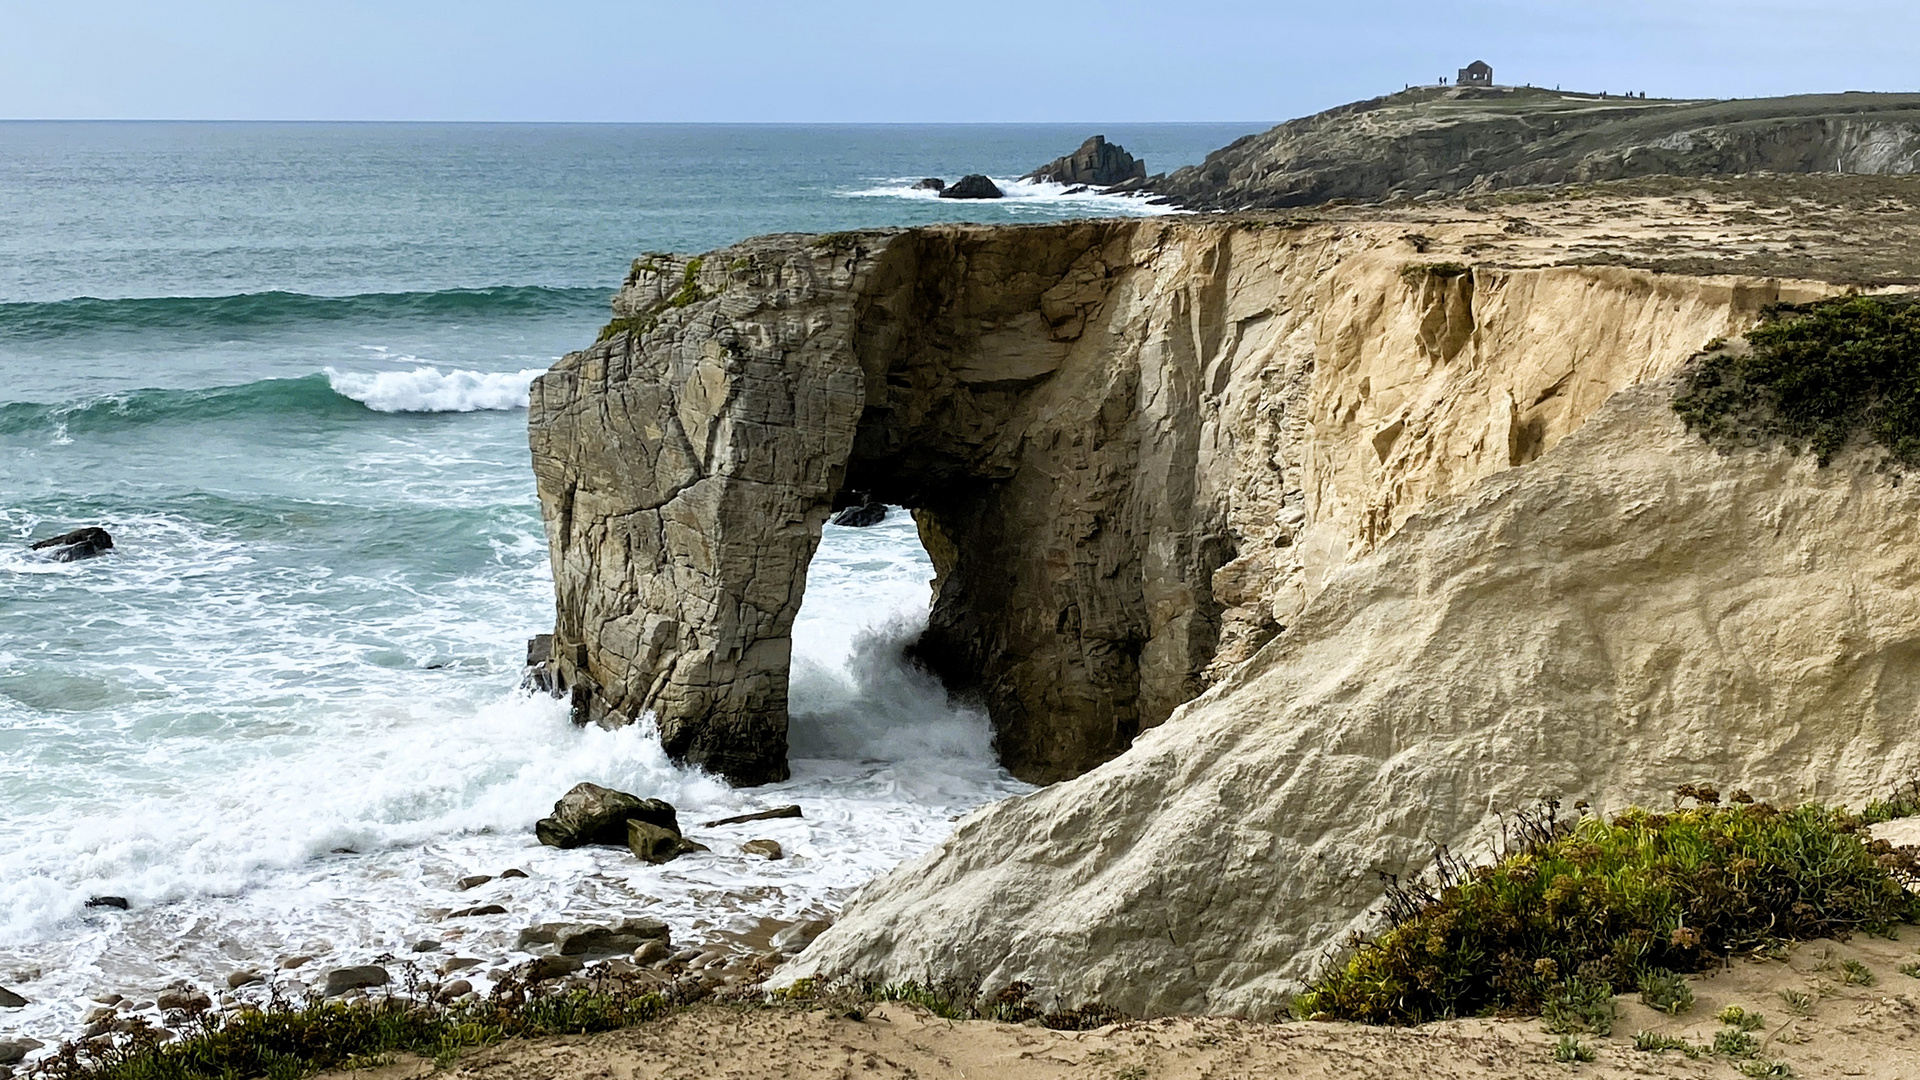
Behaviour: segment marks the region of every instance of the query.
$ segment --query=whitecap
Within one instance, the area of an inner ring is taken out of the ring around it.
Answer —
[[[419,366],[409,371],[391,371],[367,373],[343,372],[330,367],[324,369],[333,391],[379,412],[462,412],[527,408],[531,382],[547,370],[543,368],[524,369],[514,372],[484,372],[461,369],[444,372],[432,366]]]
[[[1132,216],[1158,216],[1191,212],[1174,206],[1154,203],[1156,196],[1146,193],[1114,193],[1091,187],[1015,179],[991,178],[1004,194],[1000,200],[945,200],[949,202],[998,206],[1017,214],[1067,211]],[[931,189],[914,187],[919,178],[894,177],[883,179],[871,187],[837,193],[843,197],[866,198],[894,198],[915,201],[939,201],[939,193]]]

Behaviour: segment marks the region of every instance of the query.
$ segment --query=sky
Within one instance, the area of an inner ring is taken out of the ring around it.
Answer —
[[[1497,81],[1680,97],[1744,97],[1819,91],[1920,89],[1920,0],[1315,0],[1123,0],[839,0],[507,3],[494,0],[330,0],[295,3],[237,0],[0,0],[0,119],[247,119],[659,122],[993,122],[1281,120],[1450,75],[1475,58],[1494,64]]]

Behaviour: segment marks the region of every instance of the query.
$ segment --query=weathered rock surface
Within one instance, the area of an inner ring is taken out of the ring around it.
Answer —
[[[885,504],[869,502],[848,507],[838,513],[830,520],[835,526],[865,528],[884,522],[888,514]]]
[[[1004,197],[1004,192],[995,184],[991,178],[981,174],[970,174],[939,190],[939,197],[951,199],[998,199]]]
[[[34,1051],[42,1048],[45,1044],[37,1040],[29,1038],[15,1038],[0,1042],[0,1065],[13,1065],[23,1060],[26,1056]]]
[[[677,814],[671,805],[656,799],[645,799],[590,783],[581,783],[572,788],[555,804],[553,814],[536,822],[535,835],[542,844],[564,848],[588,845],[624,846],[627,842],[627,826],[630,821],[643,821],[678,834]]]
[[[1920,95],[1853,93],[1723,101],[1632,100],[1527,88],[1428,87],[1340,107],[1240,139],[1195,165],[1131,185],[1196,209],[1291,208],[1339,199],[1370,200],[1656,175],[1695,176],[1765,172],[1910,174],[1920,170]]]
[[[1740,333],[1770,301],[1823,296],[1831,287],[1733,278],[1685,278],[1610,267],[1444,267],[1437,252],[1486,243],[1487,221],[1458,214],[1419,227],[1388,221],[1128,220],[1008,228],[941,226],[892,232],[761,238],[694,261],[650,261],[615,300],[615,332],[591,349],[568,356],[534,383],[529,429],[556,585],[555,665],[582,721],[623,722],[652,715],[670,752],[745,784],[784,778],[789,637],[820,528],[843,491],[911,507],[938,575],[930,625],[915,654],[951,684],[985,700],[1001,760],[1022,779],[1044,782],[1075,776],[1116,754],[1286,628],[1335,571],[1368,553],[1426,504],[1547,452],[1617,388],[1668,372],[1712,337]]]
[[[361,965],[333,969],[328,972],[323,983],[323,995],[329,997],[339,996],[353,990],[370,988],[385,985],[390,981],[390,975],[384,967],[377,965]]]
[[[27,999],[11,990],[0,986],[0,1008],[22,1008],[30,1003]]]
[[[751,855],[769,860],[781,860],[784,856],[784,850],[778,842],[770,839],[753,839],[741,845],[741,851],[745,854]]]
[[[627,845],[635,856],[650,864],[662,864],[686,854],[710,850],[707,846],[687,839],[676,830],[670,830],[645,821],[635,820],[627,822]]]
[[[54,537],[41,540],[30,545],[31,550],[46,552],[48,557],[55,561],[68,562],[94,558],[110,552],[114,547],[112,538],[106,530],[96,527],[87,527]]]
[[[1274,1013],[1380,898],[1379,874],[1422,870],[1436,846],[1483,851],[1498,814],[1546,795],[1589,798],[1599,809],[1662,803],[1677,784],[1706,779],[1775,800],[1862,801],[1889,791],[1920,769],[1920,491],[1877,469],[1877,452],[1853,452],[1821,470],[1810,457],[1757,449],[1717,452],[1686,432],[1670,408],[1671,386],[1652,383],[1617,393],[1550,452],[1459,493],[1433,499],[1370,552],[1337,571],[1278,638],[1122,756],[1080,778],[985,809],[963,822],[947,845],[871,886],[779,979],[845,974],[882,979],[979,978],[987,989],[1021,979],[1069,1004],[1099,1000],[1132,1013]]]
[[[1136,159],[1117,144],[1109,144],[1103,135],[1094,135],[1075,151],[1029,173],[1024,179],[1096,187],[1110,187],[1128,181],[1144,180],[1148,175],[1145,160]]]

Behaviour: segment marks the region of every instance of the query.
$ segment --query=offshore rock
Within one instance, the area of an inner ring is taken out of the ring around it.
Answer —
[[[88,527],[35,542],[30,546],[30,550],[46,552],[48,557],[55,561],[64,562],[78,561],[98,557],[112,551],[115,546],[110,535],[106,530],[96,527]]]
[[[1826,467],[1779,449],[1716,450],[1687,432],[1671,408],[1673,384],[1661,382],[1623,389],[1539,459],[1427,504],[1368,554],[1338,570],[1281,635],[1117,759],[1077,779],[974,813],[944,846],[872,885],[775,982],[807,977],[955,980],[990,991],[1020,980],[1067,1006],[1100,1001],[1135,1015],[1202,1012],[1273,1016],[1349,932],[1372,929],[1383,875],[1418,873],[1440,848],[1484,857],[1503,813],[1548,796],[1590,799],[1599,812],[1664,804],[1677,784],[1708,780],[1784,805],[1810,799],[1858,804],[1892,790],[1920,769],[1920,598],[1920,489],[1880,470],[1877,451],[1851,451]]]
[[[561,848],[572,848],[587,845],[626,846],[629,821],[644,821],[678,834],[679,828],[675,808],[661,800],[642,798],[589,783],[580,783],[555,803],[552,815],[537,822],[534,830],[540,843]]]
[[[1368,555],[1431,502],[1548,453],[1618,388],[1668,373],[1712,338],[1741,333],[1768,303],[1829,295],[1834,288],[1758,277],[1688,277],[1607,266],[1451,266],[1463,246],[1546,244],[1452,210],[1455,220],[1401,222],[1138,219],[1001,228],[960,225],[750,241],[698,259],[651,260],[617,297],[610,335],[534,381],[528,427],[557,595],[553,662],[582,722],[655,721],[668,752],[746,785],[784,778],[791,630],[820,530],[844,492],[910,508],[937,574],[930,624],[914,653],[953,687],[985,702],[1000,761],[1029,782],[1065,780],[1103,763],[1296,623],[1308,602],[1348,563]]]
[[[931,190],[937,192],[944,190],[946,185],[943,179],[930,177],[921,179],[912,185],[913,190]]]
[[[987,176],[980,174],[970,174],[939,190],[939,197],[953,199],[997,199],[1005,197],[1003,191]]]
[[[870,502],[846,508],[829,520],[836,526],[863,528],[879,524],[885,521],[888,515],[887,507],[883,504]]]
[[[1109,144],[1101,134],[1090,138],[1077,150],[1027,174],[1025,179],[1091,187],[1110,187],[1130,181],[1144,180],[1148,176],[1145,160],[1136,159],[1117,144]]]

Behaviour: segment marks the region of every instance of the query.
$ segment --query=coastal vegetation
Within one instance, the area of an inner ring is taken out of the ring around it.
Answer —
[[[1714,787],[1688,785],[1667,813],[1634,808],[1610,819],[1584,813],[1571,823],[1560,818],[1555,801],[1516,816],[1503,857],[1491,865],[1469,866],[1443,853],[1430,878],[1387,882],[1389,929],[1370,939],[1354,941],[1351,958],[1322,975],[1294,1004],[1299,1016],[1402,1025],[1486,1013],[1543,1015],[1555,1029],[1603,1034],[1611,1028],[1611,994],[1637,987],[1648,1004],[1670,1013],[1686,1010],[1692,999],[1673,973],[1698,971],[1731,955],[1778,950],[1785,943],[1866,932],[1884,934],[1920,916],[1920,906],[1905,886],[1916,880],[1915,849],[1896,849],[1866,834],[1866,817],[1815,803],[1781,810],[1736,791],[1725,806]],[[1912,793],[1869,810],[1891,815]]]
[[[1719,345],[1709,349],[1692,369],[1673,406],[1689,427],[1716,443],[1783,444],[1795,452],[1810,448],[1823,467],[1858,434],[1871,439],[1899,466],[1920,465],[1920,305],[1911,297],[1854,296],[1810,305],[1774,307],[1746,337],[1746,348]]]

